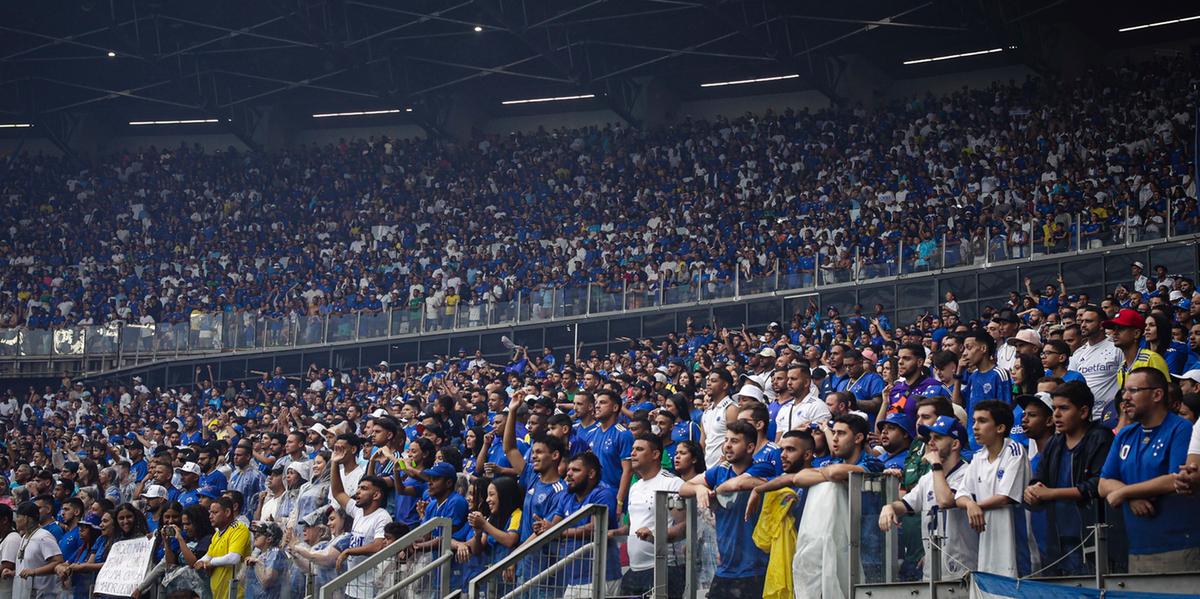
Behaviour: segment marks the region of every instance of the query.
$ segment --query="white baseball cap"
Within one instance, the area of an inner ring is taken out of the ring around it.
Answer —
[[[162,485],[150,485],[142,492],[142,497],[146,499],[155,498],[167,498],[167,491]]]
[[[197,463],[193,462],[187,462],[181,467],[175,468],[175,472],[185,473],[189,473],[194,474],[198,476],[202,474],[201,470]]]

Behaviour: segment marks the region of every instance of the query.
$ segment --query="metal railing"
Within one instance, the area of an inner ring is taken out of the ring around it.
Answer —
[[[356,564],[318,589],[316,599],[333,599],[344,596],[360,599],[384,599],[390,597],[443,597],[452,593],[451,574],[454,553],[451,548],[452,523],[449,518],[439,517],[427,521],[363,561]],[[409,551],[417,542],[427,540],[433,534],[441,541],[431,551]],[[345,592],[353,584],[355,594]],[[419,587],[405,594],[414,584]],[[437,577],[430,581],[436,571]]]
[[[569,589],[556,580],[559,574],[577,562],[590,564],[591,575],[586,578],[589,585],[585,595],[570,596],[604,599],[606,584],[605,575],[607,563],[608,507],[601,504],[588,504],[516,548],[502,560],[491,565],[469,582],[467,596],[472,599],[507,599],[524,596],[533,591],[546,591],[551,596],[562,596],[565,590],[577,591],[581,589]],[[569,542],[564,539],[565,532],[582,525],[589,519],[593,526],[590,542]],[[532,559],[533,566],[524,568],[527,577],[516,576],[510,580],[505,579],[510,569],[519,570],[521,562]],[[540,596],[536,593],[527,596]]]
[[[1119,224],[1097,223],[1091,213],[1081,213],[1061,222],[1034,220],[1026,240],[1010,236],[1010,232],[987,229],[962,239],[944,236],[915,243],[902,238],[888,242],[887,255],[865,255],[860,250],[836,256],[815,254],[771,259],[768,264],[746,272],[737,267],[726,280],[680,272],[653,282],[591,283],[585,287],[536,289],[501,301],[462,303],[428,310],[423,302],[415,309],[403,306],[388,310],[311,316],[294,314],[271,318],[252,311],[192,314],[186,322],[141,325],[116,322],[103,325],[44,329],[14,328],[0,329],[0,357],[117,356],[130,363],[213,353],[263,350],[424,335],[434,333],[542,322],[591,315],[656,309],[668,306],[720,302],[946,272],[965,269],[1011,265],[1104,252],[1120,247],[1149,247],[1162,242],[1199,238],[1188,225],[1182,232],[1168,217],[1166,231],[1148,233],[1144,227],[1127,226],[1132,214]]]
[[[668,491],[655,492],[654,548],[655,564],[654,563],[652,599],[667,599],[669,595],[670,579],[673,570],[678,571],[680,561],[684,562],[683,596],[688,599],[695,599],[699,591],[698,579],[700,566],[698,557],[700,550],[699,520],[695,497],[683,497]],[[683,539],[673,542],[668,540],[668,529],[677,524],[669,513],[673,509],[680,509],[684,512],[685,530]],[[675,566],[670,563],[674,556]]]

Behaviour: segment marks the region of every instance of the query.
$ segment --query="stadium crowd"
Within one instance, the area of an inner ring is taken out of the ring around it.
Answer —
[[[882,531],[901,527],[897,570],[910,580],[931,576],[925,552],[937,542],[947,579],[974,569],[1014,576],[1087,573],[1096,555],[1083,549],[1096,521],[1109,526],[1110,571],[1161,572],[1194,569],[1200,558],[1200,426],[1200,315],[1183,295],[1194,283],[1183,275],[1145,282],[1137,264],[1129,286],[1149,285],[1145,298],[1106,296],[1096,305],[1060,286],[1026,290],[1038,316],[1022,313],[1019,305],[986,307],[978,320],[959,320],[952,298],[933,316],[898,327],[885,319],[801,311],[788,323],[753,332],[693,324],[663,340],[640,339],[607,357],[517,346],[510,361],[496,364],[464,352],[426,364],[339,371],[315,368],[293,380],[276,371],[246,385],[202,379],[194,388],[150,389],[139,379],[90,387],[76,383],[0,398],[6,452],[0,458],[0,582],[17,597],[85,596],[114,542],[150,535],[156,556],[138,597],[162,586],[172,596],[229,597],[231,580],[249,597],[301,597],[310,571],[320,585],[428,519],[443,516],[452,520],[455,586],[460,585],[585,504],[609,507],[609,567],[604,575],[610,595],[637,595],[652,586],[655,490],[696,498],[701,556],[685,556],[683,519],[672,511],[670,596],[680,596],[684,559],[696,559],[709,597],[846,597],[848,476],[857,471],[898,478],[902,499],[863,508],[862,568],[880,571]],[[592,574],[585,568],[552,577],[553,596],[582,596]],[[383,584],[366,576],[344,589],[354,599],[373,597]],[[510,584],[526,580],[549,563],[526,561],[505,576]],[[586,538],[592,524],[584,521],[565,538]],[[955,515],[943,526],[935,523],[940,512]],[[873,324],[881,338],[863,338]]]
[[[121,152],[86,170],[49,156],[9,156],[0,169],[0,211],[7,233],[0,241],[0,326],[53,329],[118,321],[136,324],[188,322],[192,315],[236,311],[269,318],[373,312],[406,307],[431,315],[454,314],[454,307],[506,303],[519,295],[550,307],[552,294],[585,286],[629,295],[632,306],[651,305],[668,290],[714,291],[738,276],[743,284],[777,275],[785,288],[888,274],[997,259],[1195,232],[1199,216],[1188,154],[1197,87],[1190,59],[1164,59],[1094,71],[1075,79],[1036,79],[888,103],[876,109],[841,107],[681,122],[666,128],[642,131],[622,126],[484,137],[465,143],[377,138],[295,148],[272,155],[203,151],[197,146]]]

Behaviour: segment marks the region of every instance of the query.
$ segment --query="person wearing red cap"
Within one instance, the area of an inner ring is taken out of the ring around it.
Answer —
[[[1141,348],[1140,343],[1145,327],[1145,318],[1134,309],[1121,309],[1115,317],[1102,323],[1111,341],[1123,353],[1123,361],[1118,372],[1118,388],[1124,388],[1126,376],[1135,369],[1143,367],[1150,367],[1160,370],[1169,381],[1170,375],[1165,359],[1155,351]]]

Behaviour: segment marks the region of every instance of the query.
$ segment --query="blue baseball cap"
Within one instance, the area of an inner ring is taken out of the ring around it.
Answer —
[[[80,522],[81,525],[90,527],[96,530],[101,530],[101,516],[93,513],[88,513]]]
[[[205,485],[199,488],[197,492],[199,496],[211,499],[216,500],[220,498],[220,493],[212,486]]]
[[[905,413],[894,413],[888,415],[885,419],[877,423],[877,429],[882,430],[884,424],[891,424],[900,428],[909,435],[910,439],[915,437],[911,419]]]
[[[919,433],[924,436],[928,436],[935,433],[939,435],[952,437],[958,440],[963,447],[967,447],[969,443],[966,429],[954,416],[939,416],[932,425],[928,426],[922,425],[918,427]]]
[[[453,466],[445,462],[437,462],[423,472],[424,475],[429,478],[455,478],[457,474]]]

